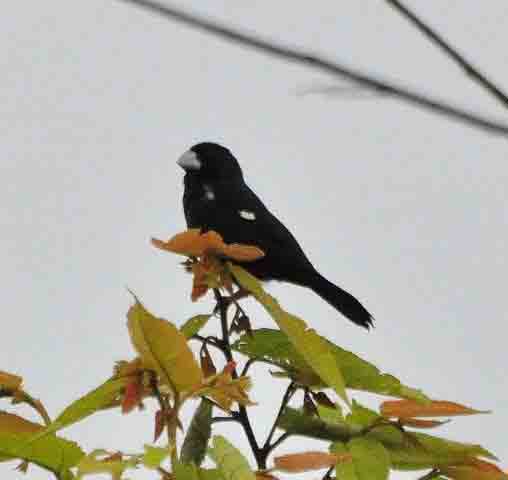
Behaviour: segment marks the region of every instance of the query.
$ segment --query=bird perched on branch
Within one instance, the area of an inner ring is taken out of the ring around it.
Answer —
[[[203,231],[213,230],[219,233],[226,243],[238,243],[257,246],[265,253],[264,257],[253,262],[240,265],[260,280],[276,280],[291,283],[310,288],[333,307],[354,323],[368,329],[372,324],[372,316],[355,297],[326,279],[313,266],[292,234],[266,207],[245,182],[239,163],[228,149],[215,143],[206,142],[197,144],[183,154],[176,163],[185,170],[183,205],[188,228],[199,228]]]

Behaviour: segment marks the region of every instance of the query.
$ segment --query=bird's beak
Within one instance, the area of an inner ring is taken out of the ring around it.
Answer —
[[[188,150],[180,156],[180,157],[177,161],[178,165],[185,170],[199,170],[201,167],[201,163],[196,153],[192,150]]]

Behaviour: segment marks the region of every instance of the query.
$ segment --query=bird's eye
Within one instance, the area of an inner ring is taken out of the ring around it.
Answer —
[[[240,217],[246,220],[253,221],[256,219],[256,216],[254,212],[247,210],[239,210],[238,214],[239,212]]]

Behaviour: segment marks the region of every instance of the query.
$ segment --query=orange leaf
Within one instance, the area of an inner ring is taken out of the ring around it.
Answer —
[[[255,471],[255,476],[256,480],[278,480],[278,478],[274,476],[269,473],[262,471],[257,471],[256,473]]]
[[[473,467],[469,466],[454,466],[452,467],[441,467],[440,471],[449,478],[455,480],[508,480],[508,475],[501,472],[483,471]]]
[[[381,405],[380,410],[381,414],[387,418],[401,418],[424,417],[444,416],[465,415],[470,415],[490,412],[475,410],[457,403],[445,401],[434,401],[424,404],[419,403],[413,400],[397,400],[395,401],[386,401]]]
[[[500,474],[504,474],[504,472],[496,465],[490,462],[484,461],[486,460],[481,460],[477,458],[472,458],[467,464],[472,467],[479,471],[486,472],[488,472]]]
[[[246,262],[256,260],[264,256],[264,252],[255,246],[236,244],[226,245],[221,237],[216,231],[208,231],[202,234],[199,229],[190,229],[174,236],[166,242],[153,238],[151,239],[151,243],[157,248],[179,254],[194,257],[200,257],[206,254],[224,256],[234,260]]]
[[[226,247],[223,251],[224,255],[234,260],[245,262],[249,262],[257,260],[265,256],[263,251],[257,247],[248,245],[236,244],[232,244],[224,246]]]
[[[274,458],[274,467],[275,469],[290,473],[297,473],[328,468],[335,466],[340,460],[338,455],[324,452],[311,451],[294,454],[289,454]]]
[[[0,371],[0,389],[5,389],[11,391],[18,390],[21,386],[23,381],[22,377],[2,371]]]

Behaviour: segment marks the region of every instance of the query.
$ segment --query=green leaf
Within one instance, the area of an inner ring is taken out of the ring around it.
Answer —
[[[143,463],[147,468],[154,469],[158,468],[161,464],[169,455],[169,447],[162,448],[149,445],[144,445],[145,452],[142,459]]]
[[[34,463],[47,470],[53,472],[61,478],[66,480],[74,478],[69,469],[77,465],[84,455],[79,446],[75,443],[52,434],[29,443],[34,433],[42,431],[44,426],[27,420],[14,414],[0,411],[0,455],[3,460],[16,458]]]
[[[327,385],[333,388],[339,396],[349,403],[345,388],[345,383],[339,367],[336,362],[328,343],[313,330],[308,328],[304,320],[283,310],[275,299],[264,291],[259,281],[253,276],[237,265],[228,264],[233,275],[242,287],[251,293],[272,317],[279,327],[287,336],[293,346],[311,368],[321,379]]]
[[[338,463],[336,469],[337,477],[341,479],[350,480],[384,480],[388,479],[390,467],[390,457],[384,446],[379,442],[372,439],[364,438],[354,438],[346,444],[333,444],[331,450],[334,453],[350,453],[353,461]]]
[[[197,467],[193,464],[186,464],[176,461],[173,466],[173,473],[175,480],[224,480],[224,477],[218,469],[205,469]]]
[[[277,424],[277,426],[292,435],[299,435],[317,439],[336,441],[347,441],[355,434],[361,430],[353,428],[344,421],[345,420],[329,422],[314,416],[307,415],[301,410],[294,409],[290,407],[286,407]]]
[[[175,392],[180,392],[194,388],[202,382],[203,378],[202,372],[187,343],[187,339],[172,323],[154,316],[144,308],[138,300],[127,313],[129,333],[134,347],[139,354],[145,367],[155,371],[159,374],[163,382],[170,386]]]
[[[103,473],[111,475],[112,480],[120,480],[124,470],[136,468],[138,462],[136,458],[132,458],[124,460],[113,460],[107,458],[107,453],[102,450],[96,450],[82,458],[77,466],[77,480],[79,480],[85,476]]]
[[[355,467],[353,461],[338,462],[335,469],[336,473],[336,477],[341,480],[359,480],[356,474]],[[330,447],[330,452],[340,455],[350,453],[345,443],[339,442],[334,442]]]
[[[43,436],[57,431],[63,428],[78,422],[98,411],[109,408],[117,402],[123,389],[130,379],[126,377],[116,379],[114,378],[108,380],[98,387],[72,403],[66,408],[62,412],[51,424],[42,431],[34,436],[32,441]]]
[[[347,415],[346,420],[347,423],[353,426],[358,426],[363,428],[368,427],[374,424],[374,423],[382,418],[378,413],[363,406],[357,402],[358,401],[353,400],[351,410],[351,412]]]
[[[212,315],[206,314],[201,314],[192,317],[185,322],[180,328],[180,330],[185,336],[188,339],[199,332],[206,324],[211,316]]]
[[[392,468],[403,470],[418,470],[432,468],[441,465],[453,465],[468,462],[471,458],[482,457],[497,460],[492,454],[480,446],[452,441],[422,433],[409,431],[403,432],[395,426],[383,425],[372,429],[366,434],[366,438],[375,439],[384,445],[390,456]]]
[[[198,473],[198,468],[193,464],[187,464],[179,462],[174,462],[173,467],[173,474],[175,480],[200,480]]]
[[[392,375],[380,372],[378,368],[354,354],[335,345],[323,338],[328,345],[341,371],[345,381],[346,387],[353,389],[425,402],[430,400],[420,391],[409,387],[401,383],[397,378]],[[253,331],[252,336],[244,335],[233,344],[234,349],[247,356],[279,366],[288,372],[292,378],[307,378],[310,367],[282,331],[271,329],[259,329]]]
[[[229,441],[222,436],[213,436],[213,446],[208,449],[208,453],[215,463],[225,480],[255,480],[255,476],[248,463],[239,450],[234,447]]]
[[[199,406],[195,412],[192,420],[186,434],[181,450],[181,461],[185,463],[195,463],[198,467],[203,461],[211,434],[212,414],[213,407],[211,402],[205,399],[202,399]]]
[[[326,422],[331,423],[337,423],[345,421],[340,407],[337,403],[335,408],[329,407],[318,403],[316,405],[319,418]]]

